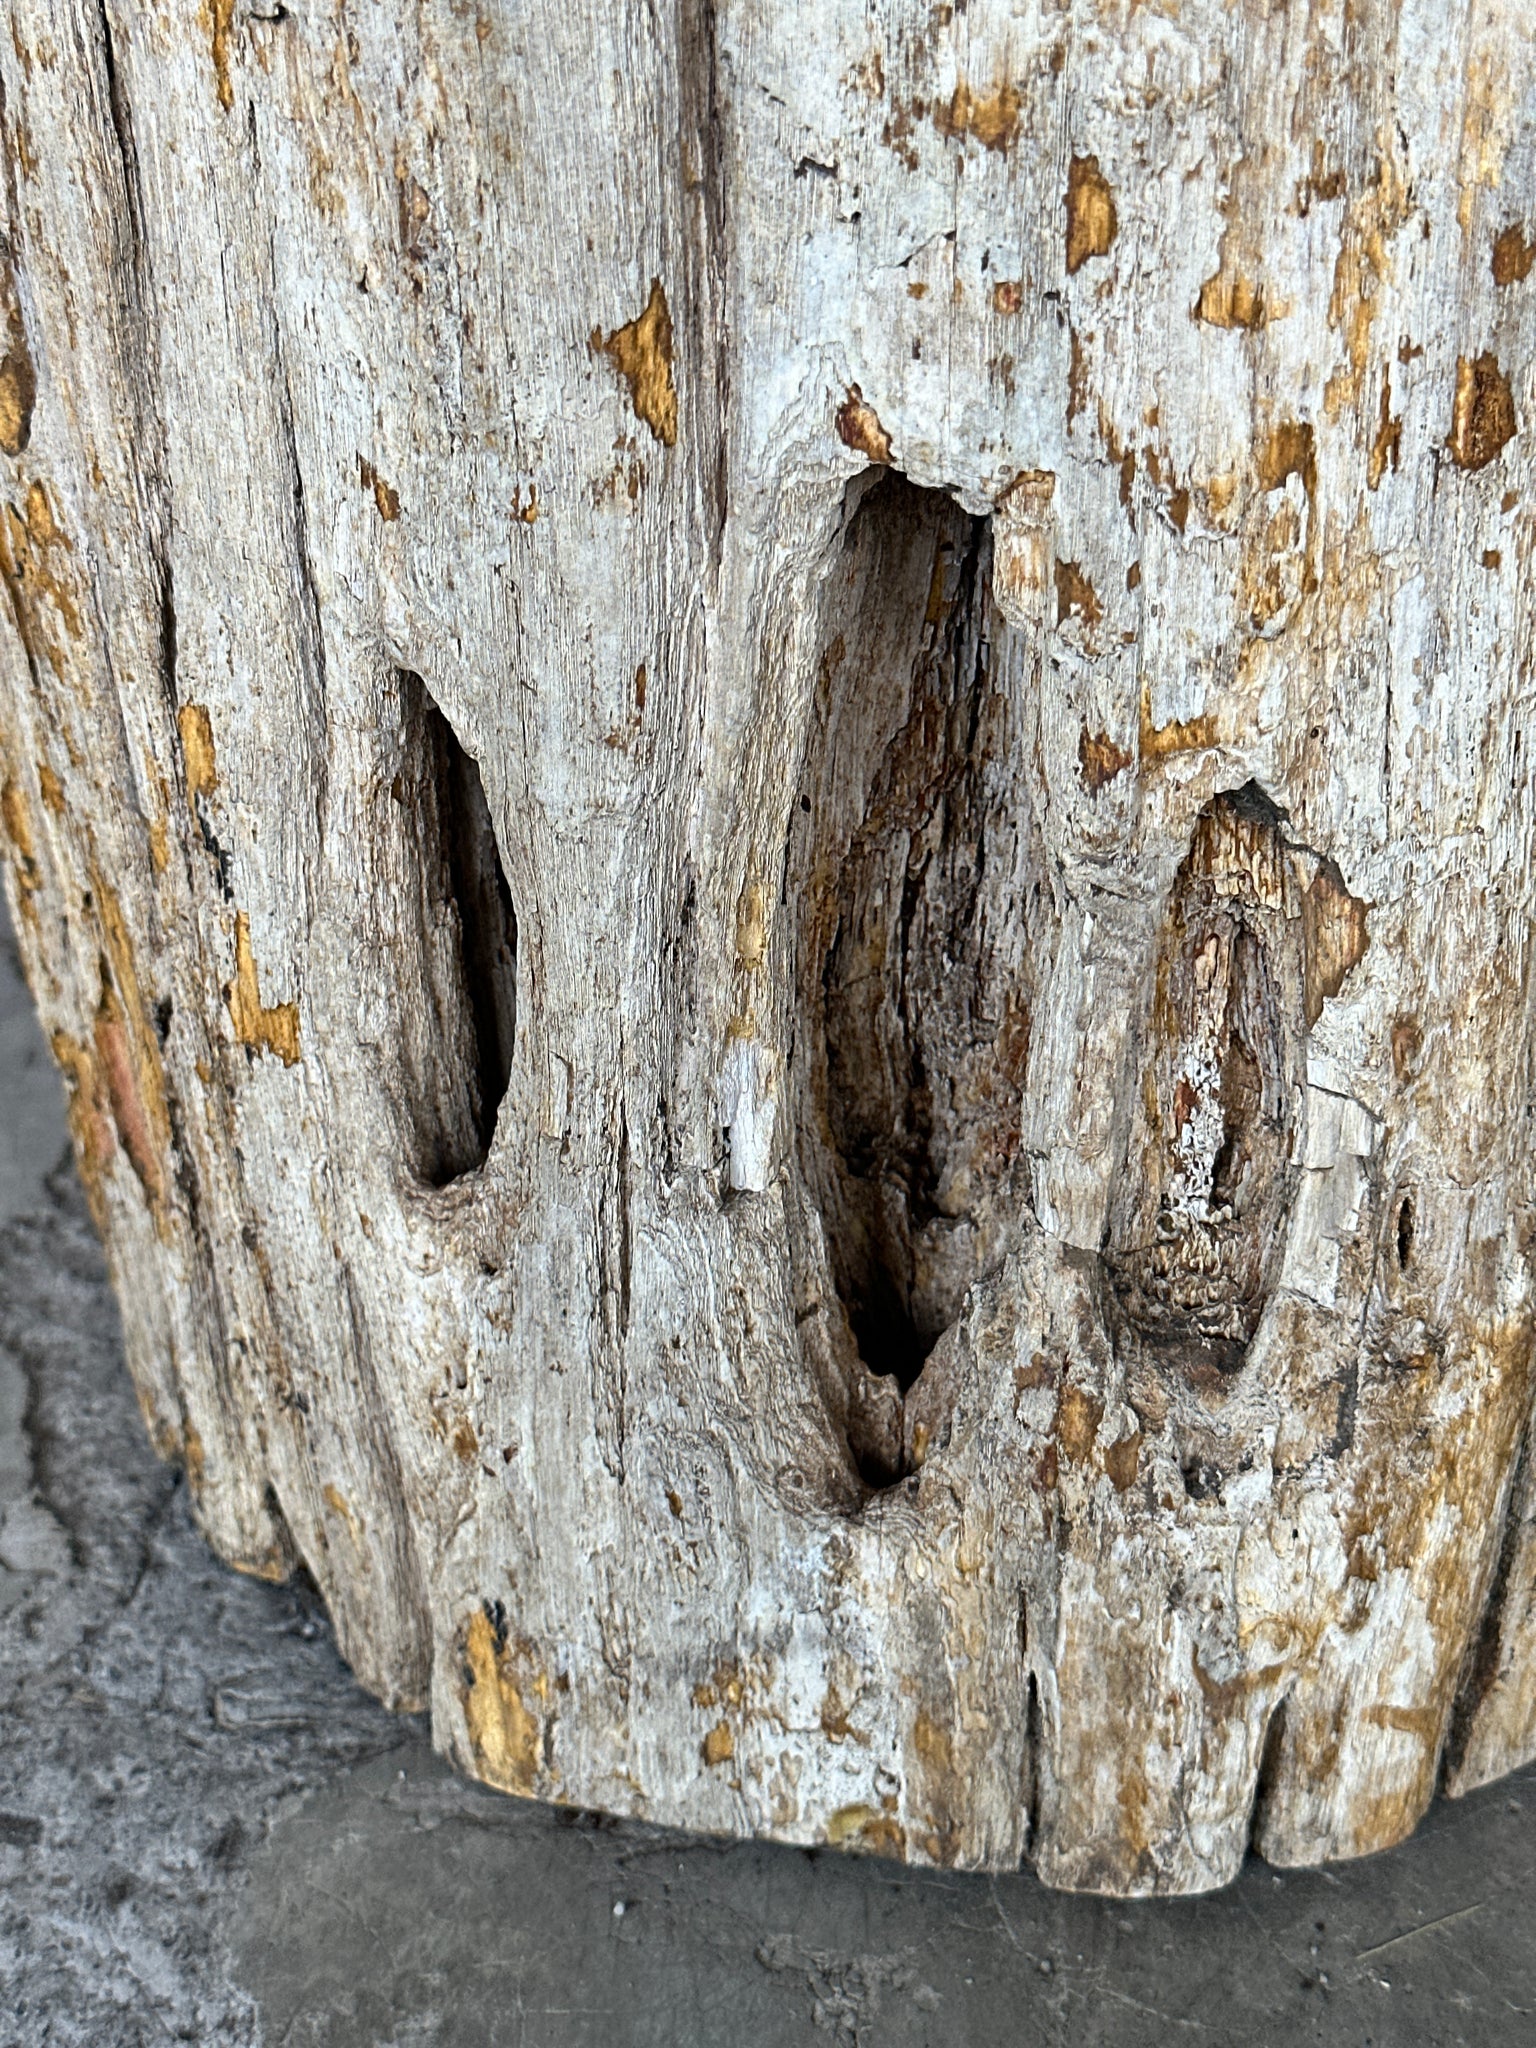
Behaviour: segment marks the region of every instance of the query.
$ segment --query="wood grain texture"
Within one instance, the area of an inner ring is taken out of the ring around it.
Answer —
[[[156,1446],[184,1462],[211,1542],[245,1570],[314,1573],[355,1670],[386,1701],[429,1704],[440,1747],[506,1789],[705,1829],[834,1844],[1132,1894],[1223,1883],[1251,1841],[1279,1864],[1366,1853],[1410,1831],[1437,1785],[1475,1785],[1536,1752],[1536,1522],[1531,1461],[1532,339],[1536,331],[1536,30],[1516,4],[867,6],[778,0],[166,5],[12,0],[0,49],[6,152],[0,379],[0,790],[9,886]]]

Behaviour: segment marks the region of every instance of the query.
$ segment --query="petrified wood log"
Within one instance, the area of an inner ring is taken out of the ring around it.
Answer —
[[[875,8],[840,0],[290,2],[13,0],[1,54],[5,139],[3,809],[12,896],[155,1443],[182,1462],[211,1542],[247,1571],[314,1574],[359,1677],[392,1703],[427,1703],[446,1752],[507,1790],[704,1828],[997,1868],[1028,1858],[1053,1885],[1175,1893],[1221,1883],[1251,1842],[1282,1864],[1362,1853],[1402,1837],[1440,1784],[1465,1790],[1536,1752],[1536,1503],[1531,1475],[1532,341],[1536,320],[1536,52],[1517,0]]]

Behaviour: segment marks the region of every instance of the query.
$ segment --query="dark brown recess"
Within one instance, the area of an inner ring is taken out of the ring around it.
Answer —
[[[825,588],[823,652],[785,872],[786,897],[799,913],[799,1025],[794,1058],[801,1166],[820,1212],[822,1242],[842,1313],[824,1303],[817,1324],[841,1363],[851,1446],[867,1480],[884,1485],[922,1456],[903,1436],[903,1400],[977,1279],[997,1260],[1027,1203],[1020,1178],[1020,1102],[1030,1037],[1030,924],[1037,866],[1022,768],[1013,633],[990,604],[990,524],[894,472],[864,490]]]
[[[1164,914],[1126,1164],[1112,1208],[1106,1259],[1123,1331],[1198,1380],[1231,1373],[1241,1365],[1278,1275],[1299,1168],[1293,1163],[1304,1100],[1307,1033],[1366,949],[1366,905],[1351,895],[1334,863],[1286,837],[1283,815],[1256,783],[1217,796],[1201,814]]]
[[[480,771],[418,675],[400,673],[403,765],[391,792],[407,812],[407,828],[419,848],[421,976],[429,1043],[415,1059],[413,1114],[418,1142],[417,1169],[430,1184],[443,1185],[484,1164],[510,1074],[516,1021],[517,925]]]

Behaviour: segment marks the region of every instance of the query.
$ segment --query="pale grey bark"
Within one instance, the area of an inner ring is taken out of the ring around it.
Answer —
[[[1437,1783],[1476,1784],[1536,1751],[1536,1512],[1530,1501],[1531,360],[1536,122],[1531,22],[1518,6],[879,9],[845,6],[182,5],[163,12],[13,0],[3,73],[8,175],[3,783],[10,886],[156,1445],[185,1461],[211,1541],[247,1570],[314,1573],[358,1674],[388,1701],[429,1701],[442,1748],[508,1789],[698,1826],[998,1867],[1027,1856],[1058,1885],[1170,1892],[1221,1883],[1251,1840],[1280,1863],[1362,1853],[1410,1830]]]

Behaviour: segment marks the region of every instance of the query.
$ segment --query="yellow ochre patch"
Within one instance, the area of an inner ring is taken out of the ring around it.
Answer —
[[[479,1776],[497,1788],[523,1796],[531,1796],[545,1762],[542,1715],[527,1705],[511,1645],[482,1608],[471,1616],[463,1637],[464,1714]],[[527,1687],[541,1704],[549,1689],[543,1673],[536,1672]]]
[[[256,1050],[274,1053],[288,1066],[300,1060],[298,1003],[290,1001],[266,1008],[261,1002],[258,974],[251,946],[248,915],[242,911],[236,915],[236,977],[226,990],[226,999],[234,1029],[240,1042]]]
[[[229,111],[233,104],[229,43],[234,15],[234,0],[204,0],[199,12],[199,23],[208,39],[215,77],[216,95],[222,110]]]
[[[672,374],[673,334],[666,294],[659,278],[653,278],[647,308],[635,319],[602,337],[601,330],[594,327],[590,341],[593,350],[608,355],[629,386],[633,409],[658,441],[671,448],[676,443],[678,419],[677,400]]]
[[[215,748],[210,717],[206,708],[196,704],[183,704],[177,712],[177,725],[184,758],[188,805],[195,810],[197,798],[210,796],[217,787],[217,769]]]
[[[1114,193],[1095,155],[1073,156],[1069,166],[1066,199],[1066,268],[1072,275],[1088,260],[1107,254],[1119,229]]]
[[[962,139],[969,136],[988,150],[1005,153],[1016,137],[1021,109],[1021,99],[1017,89],[1005,81],[988,93],[977,93],[962,79],[957,82],[949,102],[936,102],[931,119],[939,133],[950,139]]]

